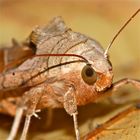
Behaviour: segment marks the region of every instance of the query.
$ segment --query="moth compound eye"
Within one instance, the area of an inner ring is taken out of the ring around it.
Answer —
[[[83,67],[81,74],[82,78],[86,84],[87,83],[89,85],[93,85],[96,81],[97,77],[96,73],[93,68],[89,65],[87,63],[87,65]]]

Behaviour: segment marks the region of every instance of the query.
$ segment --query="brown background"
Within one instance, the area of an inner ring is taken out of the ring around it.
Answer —
[[[85,34],[94,38],[100,42],[105,49],[109,43],[114,35],[123,24],[140,6],[140,0],[29,0],[0,0],[0,44],[10,44],[11,40],[13,37],[20,41],[24,40],[29,34],[36,25],[43,25],[56,16],[62,16],[66,23],[70,27],[74,30]],[[110,51],[110,57],[114,67],[115,80],[125,77],[131,77],[135,78],[140,79],[140,13],[127,27],[121,34],[115,42]],[[55,110],[55,116],[53,120],[53,126],[50,131],[42,131],[38,127],[41,122],[37,120],[37,119],[33,121],[35,126],[31,128],[29,139],[35,140],[54,139],[74,139],[73,124],[71,118],[62,110]],[[94,127],[92,126],[96,125],[98,120],[101,121],[105,118],[110,118],[106,113],[101,115],[98,115],[104,110],[109,113],[109,116],[119,108],[114,105],[110,108],[111,104],[107,103],[106,106],[101,102],[97,104],[88,105],[79,109],[79,118],[81,134],[82,135],[86,134],[91,128],[89,126]],[[2,115],[0,118],[0,123],[3,125],[0,128],[0,139],[5,139],[9,132],[10,125],[12,121],[8,116],[8,118]],[[135,97],[133,93],[138,91],[128,87],[125,88],[125,92],[131,91],[130,97]],[[136,128],[137,132],[133,132],[138,134],[140,128]],[[128,129],[131,133],[133,131],[126,128],[126,132]],[[97,110],[101,110],[98,114]],[[107,139],[111,139],[108,135]],[[119,138],[124,140],[123,137]],[[134,139],[129,137],[128,139]],[[118,135],[122,133],[121,131]],[[116,139],[118,139],[117,134]],[[115,140],[115,135],[113,137]]]

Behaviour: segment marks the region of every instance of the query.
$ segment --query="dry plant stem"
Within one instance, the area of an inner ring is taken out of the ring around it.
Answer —
[[[112,126],[112,124],[113,124],[124,118],[131,113],[135,111],[139,111],[140,109],[134,106],[132,106],[127,109],[121,112],[110,119],[106,122],[100,125],[99,127],[95,128],[96,129],[90,132],[81,139],[84,140],[91,140],[95,139],[97,135],[101,133],[103,131],[108,129],[106,128]]]
[[[14,138],[15,138],[20,124],[23,113],[24,108],[23,110],[23,108],[18,108],[16,112],[16,116],[15,116],[13,124],[8,138],[6,139],[9,140],[14,140]]]

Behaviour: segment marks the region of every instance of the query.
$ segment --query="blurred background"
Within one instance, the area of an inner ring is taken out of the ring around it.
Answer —
[[[75,31],[77,31],[87,35],[95,39],[101,43],[104,48],[106,48],[110,42],[117,31],[121,28],[124,23],[140,6],[140,0],[29,0],[0,0],[0,44],[10,44],[12,38],[22,41],[29,35],[33,28],[37,25],[44,25],[48,23],[48,21],[57,16],[62,16],[68,27]],[[112,63],[114,67],[114,81],[124,77],[127,77],[140,79],[140,13],[133,20],[124,30],[119,36],[114,43],[110,51],[110,58]],[[37,128],[32,130],[29,139],[39,140],[50,139],[74,139],[73,125],[72,120],[64,111],[65,110],[55,110],[55,116],[53,122],[54,128],[47,132],[40,132]],[[92,118],[94,113],[90,111],[94,111],[97,105],[92,104],[85,107],[80,107],[79,119],[80,123],[81,135],[85,135],[89,131],[89,127],[86,123]],[[5,139],[9,132],[11,121],[12,119],[7,122],[6,129],[0,128],[0,139]],[[138,92],[131,87],[130,90],[132,92]],[[33,122],[37,123],[38,119]],[[102,105],[99,103],[99,108]],[[0,119],[2,120],[2,116]],[[63,121],[63,123],[59,122]],[[55,126],[57,123],[57,127]]]

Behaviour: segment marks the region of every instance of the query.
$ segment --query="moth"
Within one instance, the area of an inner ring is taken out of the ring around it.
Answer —
[[[47,26],[38,26],[32,31],[27,40],[25,44],[21,47],[23,52],[27,49],[30,54],[23,58],[18,64],[13,67],[10,66],[10,61],[6,66],[7,69],[0,73],[0,101],[1,105],[10,103],[14,108],[13,99],[16,103],[17,108],[15,114],[15,118],[11,129],[10,134],[7,140],[14,140],[16,136],[21,120],[22,116],[25,115],[25,123],[21,137],[21,140],[26,140],[27,134],[31,119],[33,115],[37,117],[37,111],[46,108],[64,108],[67,113],[73,118],[76,140],[80,140],[80,133],[79,133],[77,117],[78,111],[77,106],[85,105],[91,102],[94,102],[101,97],[105,96],[109,96],[116,90],[124,85],[130,83],[140,90],[140,81],[138,80],[126,78],[113,83],[113,71],[111,62],[109,58],[108,52],[114,41],[119,34],[131,20],[140,10],[139,8],[117,33],[112,40],[112,41],[105,51],[100,44],[95,40],[80,33],[72,31],[71,29],[67,27],[61,17],[57,17],[50,21]],[[15,59],[17,61],[19,57],[18,55]]]

